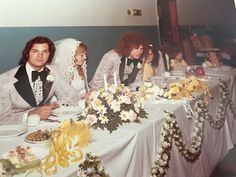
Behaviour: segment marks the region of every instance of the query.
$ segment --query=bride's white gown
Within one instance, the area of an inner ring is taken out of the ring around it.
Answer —
[[[85,80],[82,80],[80,74],[79,76],[78,72],[75,72],[74,76],[73,78],[70,82],[72,86],[73,87],[77,90],[78,90],[80,94],[84,94],[86,91],[86,89]]]

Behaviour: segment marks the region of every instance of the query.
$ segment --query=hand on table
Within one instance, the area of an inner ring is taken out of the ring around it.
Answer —
[[[59,108],[60,106],[59,104],[55,103],[49,103],[51,104],[42,105],[44,106],[37,107],[34,109],[30,111],[29,110],[28,116],[33,115],[31,114],[35,114],[39,115],[41,120],[45,120],[48,119],[53,109]]]

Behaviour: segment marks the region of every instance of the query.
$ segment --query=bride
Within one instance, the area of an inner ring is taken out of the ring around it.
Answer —
[[[85,94],[88,90],[87,74],[86,55],[88,48],[85,44],[81,42],[71,38],[67,38],[55,42],[56,50],[52,63],[52,65],[57,65],[64,78],[77,90],[78,90],[80,94]]]

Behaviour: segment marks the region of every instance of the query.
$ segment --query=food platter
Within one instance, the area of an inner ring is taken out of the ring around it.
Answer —
[[[21,177],[30,176],[37,177],[41,177],[42,173],[40,171],[40,159],[42,159],[48,152],[45,151],[46,148],[34,148],[36,147],[31,148],[30,146],[25,147],[21,146],[16,146],[13,150],[13,148],[6,152],[0,155],[1,160],[3,160],[6,162],[8,161],[8,163],[1,163],[5,167],[0,169],[3,171],[1,171],[4,176],[12,176],[13,172],[14,174],[13,176]],[[36,155],[40,153],[40,156]],[[17,169],[21,169],[22,170],[17,170]]]
[[[51,141],[51,139],[41,141],[37,141],[29,140],[25,138],[25,142],[32,144],[44,144],[52,142]]]
[[[27,131],[27,127],[24,125],[23,124],[19,125],[14,124],[12,125],[0,125],[0,139],[3,138],[8,138],[15,137],[19,136],[23,134]]]
[[[49,143],[51,140],[51,132],[46,129],[47,130],[39,130],[29,133],[25,138],[25,142],[35,144],[42,144]]]
[[[64,116],[68,116],[66,117],[71,116],[76,116],[82,113],[82,109],[79,107],[59,107],[61,108],[54,109],[51,114],[51,115],[59,117]]]

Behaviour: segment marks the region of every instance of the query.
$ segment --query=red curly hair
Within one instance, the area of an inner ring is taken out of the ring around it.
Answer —
[[[144,51],[142,56],[144,56],[146,54],[148,43],[148,41],[146,37],[143,33],[134,31],[129,31],[131,32],[126,32],[126,33],[122,35],[117,44],[115,48],[113,49],[121,56],[123,56],[128,57],[130,53],[132,50],[133,49],[138,48],[141,44],[143,47]]]

